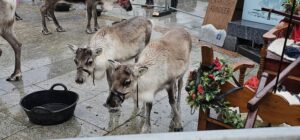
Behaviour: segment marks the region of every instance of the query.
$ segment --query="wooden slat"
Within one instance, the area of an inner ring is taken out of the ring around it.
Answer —
[[[278,38],[277,33],[286,29],[287,29],[288,25],[289,24],[285,22],[281,22],[273,28],[263,35],[264,40],[267,42],[272,41]]]
[[[255,91],[250,88],[246,86],[242,88],[243,89],[236,92],[225,97],[225,100],[230,102],[232,107],[239,107],[240,111],[240,112],[244,113],[248,112],[247,104],[249,100],[253,98]],[[222,93],[223,92],[225,92],[235,87],[231,82],[226,82],[225,84],[221,86]]]
[[[300,83],[300,77],[293,76],[289,76],[286,78],[293,80],[299,81]],[[275,76],[278,74],[276,72],[268,70],[265,70],[265,72],[271,75]],[[300,72],[299,71],[299,73],[300,73]]]
[[[276,82],[276,78],[274,78],[267,86],[252,99],[248,102],[248,106],[253,106],[249,108],[251,108],[257,106],[257,104],[261,101],[264,96],[266,96],[269,91],[275,86]],[[293,70],[300,62],[300,57],[297,57],[299,58],[292,63],[280,73],[279,78],[279,83],[280,83],[288,76],[289,72]],[[297,84],[299,84],[298,82]]]
[[[204,112],[200,109],[199,109],[198,124],[197,130],[199,131],[204,130],[208,129],[207,128],[207,121],[209,114],[209,110],[208,110],[205,112]]]
[[[211,118],[207,118],[208,123],[209,122],[217,125],[228,129],[233,129],[233,127],[224,123],[221,122],[215,119]]]
[[[249,106],[247,106],[249,110],[248,115],[247,113],[247,118],[245,124],[245,128],[253,128],[257,117],[258,110],[257,106],[256,108],[249,108]],[[268,75],[267,73],[263,73],[259,84],[258,88],[256,92],[256,94],[260,92],[265,86],[267,81]]]
[[[255,124],[256,119],[257,117],[258,109],[256,109],[256,110],[252,112],[248,112],[245,124],[245,128],[253,128]]]
[[[291,14],[280,11],[268,8],[263,8],[260,10],[273,13],[283,16],[288,17],[290,17],[290,15]],[[300,16],[294,15],[293,14],[293,19],[298,20],[300,20]]]
[[[300,125],[300,105],[290,105],[287,100],[283,97],[282,96],[271,93],[268,93],[263,100],[259,105],[259,109],[258,114],[266,123],[270,123],[276,125],[278,125],[284,123],[294,126]]]

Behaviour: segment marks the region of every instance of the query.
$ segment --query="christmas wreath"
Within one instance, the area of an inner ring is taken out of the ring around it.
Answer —
[[[204,112],[208,109],[215,109],[216,111],[224,122],[225,123],[232,126],[236,128],[243,128],[243,121],[240,114],[236,111],[231,110],[229,107],[230,103],[224,100],[222,96],[220,86],[222,85],[232,77],[233,73],[231,68],[224,60],[216,58],[211,66],[206,66],[206,70],[202,72],[202,68],[190,72],[186,87],[186,90],[188,93],[187,101],[193,111],[200,107]]]

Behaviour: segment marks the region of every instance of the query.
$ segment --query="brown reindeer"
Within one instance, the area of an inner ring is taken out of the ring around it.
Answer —
[[[88,46],[83,48],[80,48],[74,45],[69,45],[70,49],[75,53],[75,58],[74,60],[77,67],[77,72],[75,80],[77,84],[82,84],[86,82],[87,78],[99,79],[103,78],[106,74],[109,87],[111,86],[111,74],[112,70],[109,64],[108,59],[117,60],[121,62],[125,62],[133,59],[137,60],[140,53],[145,47],[149,43],[152,31],[153,23],[145,17],[138,16],[127,20],[123,20],[119,22],[115,22],[113,25],[104,27],[95,33],[91,39]]]
[[[15,55],[15,68],[13,74],[6,80],[9,81],[18,81],[21,77],[21,64],[20,60],[21,54],[21,48],[22,44],[17,40],[13,30],[13,25],[15,20],[16,0],[0,0],[0,34],[4,39],[8,41],[8,42],[12,47],[14,51]],[[0,49],[0,57],[2,53],[2,52]]]
[[[55,6],[56,3],[60,1],[64,1],[72,3],[85,3],[87,7],[87,17],[88,21],[86,29],[86,33],[90,34],[95,32],[91,29],[90,21],[91,23],[92,14],[94,18],[94,29],[96,32],[99,28],[99,26],[97,20],[97,12],[96,8],[98,4],[106,5],[116,3],[118,4],[127,11],[131,11],[132,10],[132,6],[130,2],[130,0],[45,0],[44,4],[40,7],[42,18],[42,24],[43,28],[42,33],[45,35],[51,34],[51,32],[49,32],[47,27],[46,24],[45,16],[46,16],[48,12],[52,18],[57,28],[55,29],[59,32],[65,32],[65,31],[59,24],[54,14]]]

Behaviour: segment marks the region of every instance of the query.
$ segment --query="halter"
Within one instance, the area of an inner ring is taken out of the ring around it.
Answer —
[[[117,91],[116,92],[112,92],[110,93],[117,97],[123,102],[124,102],[126,94],[123,94]]]
[[[78,67],[77,70],[81,70],[87,73],[89,77],[91,74],[92,76],[93,80],[93,84],[95,87],[95,68],[94,68],[92,73],[86,69],[85,69],[82,67]]]
[[[87,69],[85,69],[82,67],[78,67],[77,70],[81,70],[87,73],[89,77],[91,75],[91,71],[90,73]]]
[[[136,88],[137,92],[136,90],[137,100],[137,108],[139,108],[139,98],[138,94],[139,96],[138,90],[139,92],[138,83],[137,81],[137,90]]]

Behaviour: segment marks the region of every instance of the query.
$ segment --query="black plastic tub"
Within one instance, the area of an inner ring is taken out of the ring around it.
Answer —
[[[55,11],[61,12],[65,12],[70,11],[71,5],[72,4],[64,3],[57,3],[55,6]]]
[[[70,119],[74,114],[75,108],[79,97],[77,93],[70,91],[68,91],[65,85],[61,84],[55,84],[48,90],[38,91],[25,96],[20,102],[20,104],[26,113],[30,121],[33,123],[41,125],[53,125],[62,123]],[[53,89],[58,86],[60,86],[64,88],[64,90],[55,90]]]

